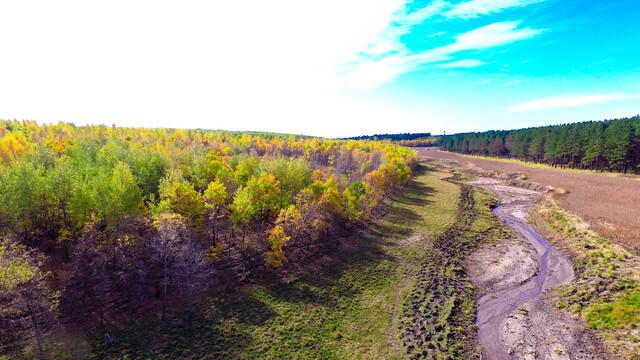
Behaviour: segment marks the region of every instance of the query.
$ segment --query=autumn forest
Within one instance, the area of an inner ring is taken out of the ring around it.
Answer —
[[[159,298],[162,304],[162,317],[174,307],[188,315],[185,321],[191,326],[192,302],[212,287],[232,287],[246,279],[259,278],[308,259],[333,244],[333,233],[366,222],[377,210],[382,199],[395,193],[411,177],[418,158],[414,151],[386,142],[323,139],[266,133],[247,134],[215,131],[76,126],[72,124],[40,125],[32,121],[0,121],[0,262],[0,353],[15,352],[27,343],[35,344],[33,352],[43,358],[43,338],[65,325],[114,323],[144,313],[149,299]]]

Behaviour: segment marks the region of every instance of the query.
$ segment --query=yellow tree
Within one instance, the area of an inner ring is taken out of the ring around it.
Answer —
[[[273,175],[264,173],[257,177],[251,177],[247,183],[246,189],[252,198],[252,205],[254,208],[256,213],[263,222],[269,219],[271,215],[279,211],[281,203],[280,198],[281,193],[280,188],[280,183]]]
[[[325,231],[329,226],[329,221],[327,217],[327,212],[323,209],[323,205],[319,200],[320,196],[314,194],[314,190],[307,188],[297,194],[295,209],[300,215],[307,241],[314,241],[319,237],[321,232]],[[283,221],[286,224],[296,224],[298,221],[297,215],[289,213],[282,217],[280,215],[276,223]],[[285,226],[285,231],[292,232],[287,230],[287,226]],[[299,240],[303,240],[301,236]]]
[[[322,191],[320,196],[319,201],[324,211],[328,214],[343,216],[343,208],[344,204],[343,199],[340,193],[337,181],[335,175],[333,175],[328,179],[326,180],[322,186],[318,186],[315,190]],[[317,181],[313,183],[317,185]]]
[[[10,133],[4,137],[0,141],[0,160],[3,164],[8,165],[14,162],[28,151],[29,145],[27,139],[20,133]]]
[[[282,227],[286,233],[291,235],[294,239],[300,239],[305,232],[306,228],[305,224],[304,219],[301,212],[297,209],[295,205],[290,205],[289,207],[281,209],[278,217],[275,223],[278,226]]]
[[[203,195],[204,204],[209,213],[209,217],[212,221],[213,239],[214,245],[217,241],[217,229],[218,221],[224,211],[225,202],[228,196],[225,185],[218,180],[210,183],[209,184]]]
[[[265,261],[267,266],[276,267],[281,267],[282,263],[285,259],[283,248],[291,238],[286,235],[282,226],[277,226],[268,230],[267,229],[268,240],[271,245],[270,250],[266,252],[266,257]]]

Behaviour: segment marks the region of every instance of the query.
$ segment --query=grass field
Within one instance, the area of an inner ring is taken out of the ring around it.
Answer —
[[[489,204],[493,202],[493,197],[487,191],[479,190],[459,182],[467,179],[460,173],[456,173],[448,180],[459,184],[461,191],[455,222],[440,235],[432,241],[432,249],[427,254],[418,271],[414,271],[413,282],[403,297],[400,326],[404,343],[413,358],[438,359],[480,359],[480,350],[475,329],[475,299],[474,288],[466,274],[466,257],[484,242],[508,236],[503,227],[498,225],[495,215],[491,213]]]
[[[418,170],[405,195],[389,204],[388,213],[369,228],[358,232],[344,241],[347,246],[322,269],[296,279],[270,286],[257,286],[233,293],[220,295],[198,304],[192,329],[185,325],[185,313],[173,312],[165,322],[155,318],[120,325],[118,328],[108,326],[93,334],[90,341],[96,358],[202,359],[246,359],[250,358],[273,359],[371,359],[399,359],[408,358],[400,341],[395,323],[401,291],[408,286],[408,277],[429,251],[429,240],[443,233],[453,222],[457,210],[458,186],[441,180],[451,174],[432,171],[423,166]],[[105,332],[109,332],[116,342],[108,346],[104,341]]]
[[[457,154],[432,150],[421,149],[419,154],[430,157],[467,162],[485,170],[509,172],[514,173],[519,172],[527,175],[529,181],[554,187],[566,189],[567,193],[559,199],[560,206],[576,214],[586,221],[600,234],[613,239],[623,245],[632,248],[640,249],[640,192],[640,181],[638,177],[609,176],[597,173],[562,170],[549,167],[534,167],[512,162],[463,156]]]
[[[557,306],[581,317],[590,328],[596,330],[611,352],[622,358],[640,359],[640,338],[637,333],[637,329],[640,325],[640,275],[637,271],[640,261],[635,252],[626,250],[595,232],[579,218],[563,210],[553,199],[547,199],[536,206],[535,211],[531,219],[539,233],[543,234],[552,244],[568,254],[573,259],[577,280],[569,284],[557,287]]]

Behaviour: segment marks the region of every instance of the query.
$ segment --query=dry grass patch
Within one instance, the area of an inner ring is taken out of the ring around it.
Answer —
[[[558,202],[552,199],[547,199],[538,205],[531,219],[537,231],[545,236],[551,244],[572,257],[576,273],[579,277],[576,282],[557,287],[557,307],[565,309],[583,319],[591,329],[595,329],[611,352],[625,358],[640,358],[640,334],[638,328],[640,324],[640,274],[637,270],[640,264],[640,260],[634,251],[629,251],[599,234],[580,218],[560,208]]]
[[[525,174],[528,181],[564,189],[566,193],[558,200],[561,206],[590,223],[597,232],[629,248],[640,249],[640,182],[636,176],[610,176],[599,173],[562,170],[549,167],[531,167],[516,163],[462,156],[457,154],[430,150],[418,150],[421,155],[462,163],[467,162],[485,170],[513,174],[517,177]]]

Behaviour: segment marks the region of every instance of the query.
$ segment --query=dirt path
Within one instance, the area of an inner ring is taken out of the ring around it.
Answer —
[[[505,240],[497,244],[485,246],[471,256],[469,268],[472,281],[485,295],[480,298],[477,304],[478,337],[488,359],[595,359],[584,344],[582,324],[555,311],[555,306],[545,301],[545,290],[551,287],[572,282],[574,275],[571,260],[565,255],[552,247],[532,229],[528,222],[527,207],[541,197],[537,192],[499,185],[497,180],[482,178],[472,184],[491,190],[500,198],[502,205],[493,211],[504,219],[517,238]]]

